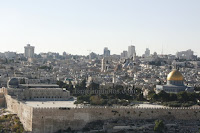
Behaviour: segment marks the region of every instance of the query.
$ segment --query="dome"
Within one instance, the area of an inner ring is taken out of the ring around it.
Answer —
[[[9,85],[18,85],[19,83],[17,78],[12,78],[8,81]]]
[[[184,78],[181,73],[177,70],[174,70],[168,74],[167,79],[169,81],[183,81],[184,79]]]
[[[10,78],[12,79],[8,80],[7,85],[8,88],[17,88],[19,84],[19,82],[17,78]]]

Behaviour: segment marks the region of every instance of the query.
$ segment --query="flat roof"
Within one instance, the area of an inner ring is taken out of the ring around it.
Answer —
[[[73,107],[78,107],[76,106],[78,105],[74,104],[75,100],[71,101],[71,100],[67,101],[25,101],[24,103],[29,106],[36,108],[51,107],[70,107],[68,108]],[[167,107],[162,105],[146,104],[136,104],[135,107],[144,108],[167,108]],[[79,104],[78,106],[80,106]]]
[[[146,104],[137,104],[134,106],[145,108],[166,108],[166,106],[154,104],[150,104],[144,103]]]
[[[25,101],[25,104],[32,107],[36,108],[40,108],[41,106],[41,108],[46,107],[76,107],[76,104],[73,103],[76,101]]]
[[[59,87],[59,85],[55,84],[20,84],[20,86],[30,87],[31,86],[36,87],[40,86],[43,87],[47,87],[45,86],[50,87]]]
[[[66,88],[29,88],[29,90],[48,90],[46,89],[53,90],[66,90]]]

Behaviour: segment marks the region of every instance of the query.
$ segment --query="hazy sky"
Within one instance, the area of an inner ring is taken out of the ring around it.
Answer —
[[[150,48],[151,52],[157,51],[156,52],[161,53],[163,44],[163,50],[164,54],[169,53],[173,54],[178,51],[190,49],[194,50],[200,56],[200,0],[0,0],[0,52],[8,51],[23,52],[25,44],[29,43],[35,47],[35,53],[52,51],[61,53],[65,51],[72,54],[88,54],[90,50],[99,54],[103,54],[103,48],[107,47],[111,50],[111,54],[120,54],[123,50],[127,50],[128,46],[131,45],[131,41],[136,47],[136,51],[139,55],[143,54],[146,47]]]

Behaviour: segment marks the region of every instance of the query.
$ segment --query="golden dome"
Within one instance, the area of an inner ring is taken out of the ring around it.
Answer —
[[[167,79],[167,80],[174,81],[183,81],[184,79],[184,78],[181,73],[177,70],[174,70],[168,74]]]

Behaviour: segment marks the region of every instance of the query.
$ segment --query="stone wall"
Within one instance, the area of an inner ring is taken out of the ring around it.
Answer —
[[[4,93],[0,93],[0,107],[5,107],[5,100]]]
[[[59,108],[34,108],[33,111],[33,131],[39,133],[39,132],[50,133],[57,131],[60,129],[68,129],[66,128],[70,127],[73,129],[79,129],[83,128],[86,124],[86,123],[97,120],[118,119],[116,118],[124,119],[122,118],[129,119],[167,119],[188,120],[195,120],[200,119],[200,108],[162,108],[164,109],[158,108],[160,109],[152,108],[145,108],[125,107],[86,107],[82,108],[65,108],[67,109]]]
[[[98,120],[119,119],[117,118],[124,119],[156,119],[189,120],[200,120],[200,108],[149,108],[127,107],[94,107],[96,106],[90,107],[90,106],[71,108],[34,108],[26,105],[23,101],[19,101],[9,95],[5,94],[8,92],[3,88],[0,92],[4,92],[5,99],[8,110],[18,115],[26,131],[30,131],[36,133],[52,133],[57,131],[61,129],[66,129],[69,127],[73,129],[81,129],[89,122]],[[0,103],[3,102],[1,98],[0,99]],[[4,96],[0,94],[0,98],[1,97]]]
[[[10,111],[15,114],[17,114],[20,119],[20,121],[21,121],[23,125],[25,130],[28,131],[32,131],[32,122],[33,108],[29,106],[28,106],[22,102],[18,101],[19,100],[14,99],[9,95],[5,95],[6,102],[7,108]]]
[[[24,96],[26,100],[34,100],[34,101],[36,100],[41,101],[39,100],[44,101],[60,101],[64,100],[64,101],[69,99],[70,97],[70,92],[68,90],[64,90],[61,88],[28,88],[30,89],[25,89],[23,93],[24,93]]]

